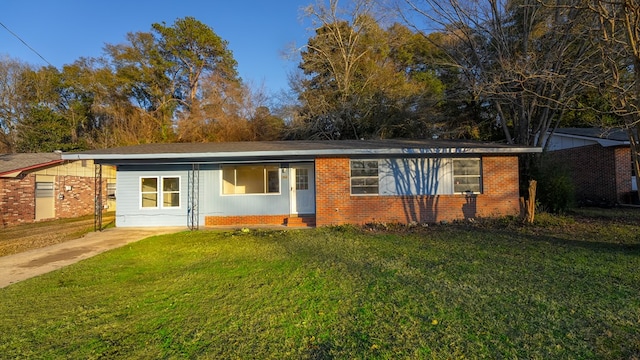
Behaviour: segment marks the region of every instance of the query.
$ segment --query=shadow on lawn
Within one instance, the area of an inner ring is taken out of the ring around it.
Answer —
[[[322,342],[316,342],[318,343],[310,342],[307,347],[304,359],[315,360],[328,360],[333,359],[331,352],[332,346],[330,342],[326,341]]]
[[[602,239],[578,239],[576,234],[568,233],[555,235],[546,230],[534,234],[530,233],[517,232],[510,230],[479,228],[473,227],[472,230],[475,233],[482,233],[484,238],[494,239],[497,234],[502,234],[505,238],[509,237],[532,243],[548,243],[557,246],[579,248],[597,251],[634,254],[640,254],[640,234],[636,235],[635,238],[617,239],[615,241],[602,241]]]

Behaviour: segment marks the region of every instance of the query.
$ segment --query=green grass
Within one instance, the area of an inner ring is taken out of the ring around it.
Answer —
[[[390,232],[340,227],[304,231],[188,232],[146,239],[32,280],[25,281],[0,290],[0,358],[114,358],[337,359],[445,359],[468,358],[583,359],[640,359],[640,242],[640,226],[626,223],[598,225],[567,218],[543,227],[519,227],[508,224],[439,226]]]

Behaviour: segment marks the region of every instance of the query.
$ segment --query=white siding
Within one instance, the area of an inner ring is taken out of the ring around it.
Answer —
[[[282,165],[279,170],[281,174],[280,183],[280,194],[257,194],[235,195],[222,195],[222,172],[219,165],[215,165],[212,170],[200,175],[201,198],[200,201],[200,217],[207,216],[261,215],[280,215],[289,213],[289,180],[287,176],[288,171],[282,172]]]
[[[405,159],[389,159],[381,160],[379,166],[380,186],[380,195],[428,195],[453,194],[452,167],[452,163],[451,159],[441,158],[407,158]]]
[[[116,186],[117,186],[116,209],[116,227],[142,227],[165,226],[187,226],[187,214],[188,206],[187,202],[188,176],[188,172],[186,167],[176,167],[163,170],[156,168],[145,169],[138,167],[120,167],[117,173]],[[176,176],[180,176],[180,207],[174,208],[142,208],[140,197],[140,177],[154,177],[159,177]]]
[[[190,165],[170,165],[128,166],[122,165],[118,167],[116,184],[117,188],[116,207],[116,227],[181,226],[187,227],[188,212],[190,208],[188,193]],[[199,224],[203,225],[206,216],[253,215],[280,215],[289,213],[289,180],[287,176],[288,172],[280,170],[281,175],[280,194],[259,194],[222,196],[222,190],[220,165],[200,165],[199,176],[198,208],[199,212]],[[140,208],[140,177],[166,177],[168,176],[179,176],[181,180],[180,185],[180,208]]]

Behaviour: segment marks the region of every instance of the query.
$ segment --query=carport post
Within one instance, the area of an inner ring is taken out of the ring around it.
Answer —
[[[94,231],[102,231],[102,211],[103,207],[102,196],[102,164],[94,164],[95,172],[94,182],[95,198],[94,202],[95,206],[94,213]]]

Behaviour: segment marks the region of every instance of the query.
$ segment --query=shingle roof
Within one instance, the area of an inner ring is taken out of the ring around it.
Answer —
[[[585,137],[618,141],[628,141],[629,139],[627,134],[624,130],[618,129],[609,129],[595,128],[560,128],[556,129],[555,133]]]
[[[50,165],[62,162],[61,154],[57,153],[20,153],[16,154],[0,154],[0,175],[33,169]]]
[[[349,155],[384,154],[449,153],[511,153],[540,152],[538,148],[478,142],[429,139],[427,140],[347,140],[325,141],[274,141],[252,142],[196,143],[174,143],[148,144],[63,154],[64,160],[87,159],[105,160],[142,159],[148,160],[155,159],[198,159],[244,158],[314,156]]]

